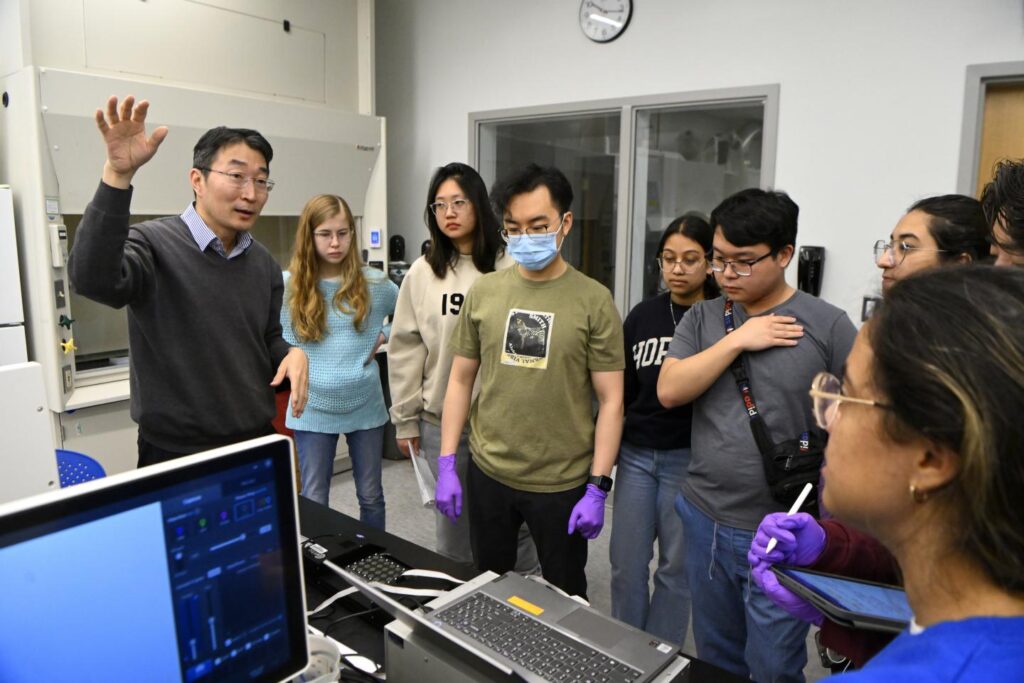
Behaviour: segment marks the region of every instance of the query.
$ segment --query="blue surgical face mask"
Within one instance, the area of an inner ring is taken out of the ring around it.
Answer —
[[[561,221],[558,228],[554,231],[537,236],[524,235],[508,236],[508,251],[514,260],[528,270],[533,271],[541,271],[552,262],[559,253],[558,237],[561,232]]]

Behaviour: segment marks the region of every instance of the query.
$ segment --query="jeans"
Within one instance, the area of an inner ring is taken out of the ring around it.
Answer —
[[[685,641],[690,611],[691,596],[685,568],[685,548],[682,522],[674,509],[675,498],[685,477],[690,457],[690,449],[660,450],[637,446],[623,440],[619,452],[614,493],[614,519],[610,543],[612,616],[668,642],[681,644]],[[658,564],[653,577],[654,591],[650,591],[650,565],[655,539],[659,543]]]
[[[807,661],[806,637],[810,625],[789,615],[770,601],[751,579],[747,556],[754,532],[718,524],[679,493],[675,506],[682,520],[687,547],[686,566],[692,595],[693,631],[697,657],[745,678],[749,677],[760,683],[804,681],[803,669]]]
[[[509,487],[487,476],[471,460],[468,475],[468,511],[471,522],[471,543],[477,567],[482,571],[492,571],[501,574],[513,569],[517,558],[517,538],[525,521],[539,553],[543,578],[569,594],[586,598],[587,582],[585,572],[588,541],[578,533],[567,534],[569,519],[572,509],[584,494],[584,484],[565,491],[549,493],[528,492]]]
[[[360,512],[360,521],[383,530],[385,526],[385,503],[382,484],[383,441],[385,429],[385,425],[375,428],[345,433]],[[298,453],[301,475],[302,495],[327,506],[334,461],[339,435],[295,430],[294,439]]]
[[[468,446],[467,434],[463,433],[460,438],[456,453],[456,471],[463,489],[463,512],[454,523],[434,508],[436,548],[438,553],[460,562],[473,565],[473,558],[470,540],[470,526],[468,508],[468,469],[471,456]],[[522,574],[540,574],[540,568],[536,547],[525,524],[520,527],[518,539],[518,554],[514,570]],[[421,419],[420,424],[420,448],[424,453],[435,481],[438,475],[437,461],[440,454],[441,429],[436,425]]]

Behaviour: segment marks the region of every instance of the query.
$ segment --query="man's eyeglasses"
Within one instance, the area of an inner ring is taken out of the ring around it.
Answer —
[[[340,242],[345,240],[352,236],[352,230],[349,228],[343,228],[336,231],[324,230],[317,230],[313,232],[314,237],[325,242],[333,241],[335,237]]]
[[[736,276],[747,277],[751,275],[753,266],[759,262],[774,255],[774,252],[768,252],[762,256],[752,260],[728,260],[713,256],[710,260],[711,269],[717,273],[724,273],[727,267],[731,267]]]
[[[848,402],[890,410],[891,406],[872,400],[842,395],[842,382],[829,372],[819,372],[813,380],[809,393],[812,398],[813,415],[818,426],[823,429],[828,430],[834,425],[839,415],[839,407],[842,402]]]
[[[677,265],[685,274],[692,274],[706,268],[706,257],[702,254],[687,254],[681,257],[676,258],[673,254],[664,252],[655,258],[660,269],[665,272],[672,272]]]
[[[517,226],[507,226],[502,227],[499,234],[507,244],[511,238],[516,237],[525,236],[531,239],[541,239],[552,231],[551,224],[542,224],[529,226],[524,229]],[[560,229],[564,222],[564,213],[555,229],[556,230]]]
[[[451,202],[437,201],[428,205],[432,212],[443,215],[448,213],[449,207],[456,213],[460,214],[464,213],[472,203],[468,200],[464,199],[456,199]]]
[[[909,253],[916,251],[924,251],[945,252],[949,251],[943,249],[923,247],[909,244],[904,241],[895,242],[895,241],[878,240],[874,245],[873,251],[876,263],[887,265],[893,267],[900,265]]]
[[[236,172],[227,172],[214,169],[207,167],[195,167],[200,170],[220,174],[228,179],[229,183],[239,189],[244,189],[250,180],[252,182],[256,191],[262,193],[269,193],[275,187],[275,181],[266,178],[252,177]]]

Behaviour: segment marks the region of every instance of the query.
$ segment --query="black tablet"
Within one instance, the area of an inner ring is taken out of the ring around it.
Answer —
[[[899,587],[813,571],[803,568],[776,565],[771,568],[781,584],[812,604],[831,620],[844,626],[878,631],[898,633],[907,628],[913,616],[904,590]]]

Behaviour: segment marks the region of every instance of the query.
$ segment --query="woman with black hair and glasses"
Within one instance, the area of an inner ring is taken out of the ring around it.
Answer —
[[[798,516],[761,525],[750,554],[754,578],[777,604],[810,620],[812,608],[779,586],[769,567],[776,563],[794,564],[870,580],[902,580],[914,617],[910,627],[849,680],[878,681],[905,680],[1017,680],[1024,668],[1024,579],[1019,569],[1024,561],[1024,508],[1018,502],[1024,486],[1024,421],[1017,415],[1024,398],[1024,273],[1017,269],[970,266],[922,273],[892,287],[881,308],[861,330],[847,363],[845,379],[819,376],[811,390],[816,420],[831,433],[826,455],[824,502],[837,520],[818,523]],[[884,552],[864,542],[867,532],[879,540]],[[772,535],[778,543],[770,554],[765,546]]]
[[[691,405],[665,409],[657,398],[657,382],[661,364],[679,320],[695,302],[718,296],[718,288],[710,274],[706,254],[711,250],[714,231],[705,219],[688,214],[671,222],[661,236],[655,256],[666,291],[636,305],[624,320],[624,339],[627,362],[624,377],[625,422],[618,458],[610,554],[611,566],[611,608],[613,617],[670,642],[681,643],[685,640],[690,610],[690,592],[686,574],[682,522],[674,510],[674,502],[690,461]],[[651,595],[649,566],[656,540],[659,548],[659,559]]]
[[[390,411],[399,450],[404,454],[424,452],[436,478],[440,439],[441,414],[453,358],[446,344],[470,286],[483,274],[511,265],[514,261],[505,254],[499,232],[500,227],[492,209],[484,182],[476,170],[466,164],[455,162],[438,168],[430,181],[424,215],[430,238],[430,249],[412,264],[402,283],[393,319],[388,349],[389,380],[392,402]],[[472,563],[467,515],[462,515],[454,522],[435,512],[436,551],[458,561]],[[535,571],[538,563],[533,543],[524,526],[520,535],[520,559],[516,569]],[[469,466],[468,438],[462,435],[456,460],[461,469]],[[463,470],[459,480],[466,481]]]
[[[883,293],[895,282],[926,268],[972,262],[982,263],[990,260],[989,228],[980,202],[964,195],[943,195],[922,199],[911,206],[893,229],[889,240],[878,240],[874,246],[875,263],[882,271],[882,285]]]

